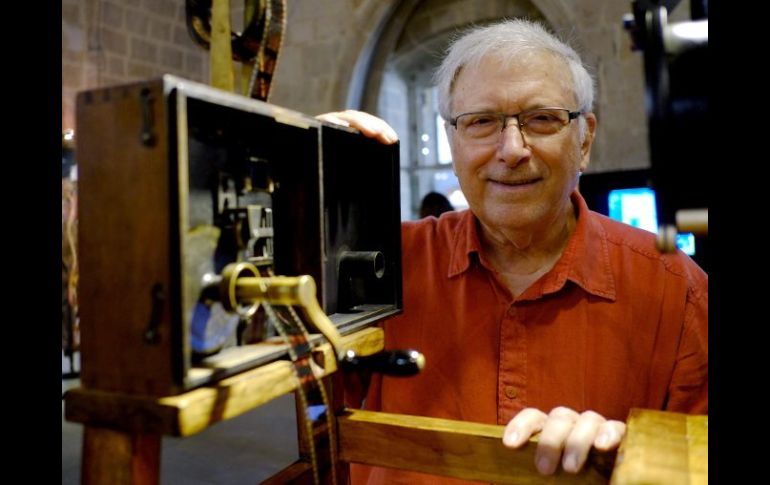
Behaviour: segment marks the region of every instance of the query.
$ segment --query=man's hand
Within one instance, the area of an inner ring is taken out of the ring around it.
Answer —
[[[518,448],[528,441],[533,434],[541,431],[535,456],[535,465],[540,474],[549,475],[555,472],[560,459],[564,470],[571,473],[577,473],[583,466],[592,446],[604,452],[618,447],[626,429],[625,423],[613,420],[608,420],[593,411],[586,411],[581,414],[567,407],[556,407],[548,414],[534,408],[527,408],[518,413],[506,426],[503,437],[504,445],[513,448]]]
[[[346,110],[344,111],[327,113],[316,116],[316,118],[333,123],[341,125],[355,128],[362,132],[365,136],[378,139],[381,143],[388,144],[392,144],[399,140],[395,131],[383,120],[370,114],[364,112],[353,110]]]

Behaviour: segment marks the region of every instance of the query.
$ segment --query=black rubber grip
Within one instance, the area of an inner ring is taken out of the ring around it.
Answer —
[[[411,350],[400,350],[382,351],[378,353],[367,356],[358,356],[353,351],[348,351],[340,363],[340,368],[344,371],[368,371],[380,373],[384,375],[398,377],[408,377],[418,374],[424,366],[425,360],[424,356],[418,351],[409,349]]]

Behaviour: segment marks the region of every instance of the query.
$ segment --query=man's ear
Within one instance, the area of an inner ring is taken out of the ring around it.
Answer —
[[[580,171],[582,172],[586,170],[590,162],[590,151],[594,140],[597,122],[596,116],[592,113],[587,113],[584,115],[585,123],[585,130],[582,142],[581,143],[581,154]]]

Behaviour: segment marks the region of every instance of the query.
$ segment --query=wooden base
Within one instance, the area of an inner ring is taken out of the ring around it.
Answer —
[[[338,417],[340,441],[340,459],[344,461],[408,470],[437,475],[501,484],[539,484],[546,480],[550,483],[577,484],[606,484],[609,479],[615,454],[592,452],[584,469],[578,474],[570,474],[560,471],[550,478],[539,475],[534,466],[534,459],[537,443],[536,437],[522,448],[516,450],[505,447],[502,443],[504,426],[366,411],[352,410]]]
[[[298,386],[291,361],[282,360],[265,365],[222,380],[216,383],[174,396],[158,397],[125,394],[80,388],[69,390],[65,396],[65,418],[70,421],[111,429],[182,437],[195,434],[220,421],[236,417],[273,399],[294,391]],[[382,349],[384,338],[383,329],[371,327],[343,337],[343,345],[361,355],[370,355]],[[334,352],[329,344],[322,344],[316,351],[323,363],[324,375],[330,375],[337,370]]]
[[[342,484],[347,476],[346,463],[358,463],[396,468],[452,477],[506,484],[565,483],[629,485],[634,484],[707,484],[708,466],[708,417],[635,409],[630,413],[627,433],[617,454],[592,451],[585,469],[577,475],[559,472],[548,478],[539,475],[534,466],[537,437],[518,451],[502,446],[503,426],[354,410],[338,411],[336,421],[338,462],[332,463]],[[240,374],[211,385],[178,395],[165,397],[133,396],[86,389],[73,389],[65,394],[65,418],[85,425],[81,479],[83,484],[155,484],[159,482],[161,436],[189,436],[223,420],[238,416],[274,398],[296,390],[296,382],[290,361],[279,361]],[[368,355],[383,349],[383,331],[378,328],[368,328],[342,338],[346,346],[361,355]],[[268,483],[312,483],[312,470],[304,452],[302,459],[271,478]],[[318,350],[322,355],[333,409],[341,409],[340,394],[333,391],[340,378],[331,347],[327,344]],[[321,476],[328,478],[328,460]]]
[[[297,380],[290,361],[277,361],[195,390],[172,396],[160,397],[131,395],[80,388],[70,390],[65,395],[65,419],[85,425],[84,433],[81,484],[140,485],[159,483],[160,445],[162,435],[185,437],[197,433],[218,422],[238,416],[267,402],[297,389]],[[342,337],[344,346],[361,355],[369,355],[383,349],[384,335],[381,328],[370,327]],[[323,344],[316,351],[327,376],[337,371],[336,358],[330,344]],[[308,470],[307,463],[300,462],[286,473],[300,474]]]

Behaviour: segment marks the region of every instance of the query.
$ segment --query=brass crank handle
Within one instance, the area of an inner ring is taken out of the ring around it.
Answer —
[[[316,285],[312,276],[304,275],[295,277],[283,276],[260,277],[257,268],[250,263],[242,262],[228,265],[223,269],[220,287],[221,302],[225,310],[238,313],[245,316],[253,315],[259,305],[259,301],[267,301],[272,304],[301,306],[314,326],[320,331],[333,347],[338,361],[344,357],[345,353],[341,334],[320,307],[316,298]],[[241,309],[241,305],[247,302],[253,304],[244,313]],[[252,276],[239,276],[244,273],[250,273]]]
[[[227,265],[223,270],[220,285],[220,297],[225,310],[238,313],[246,318],[253,315],[262,300],[272,304],[301,306],[312,323],[332,345],[341,369],[345,371],[364,370],[381,373],[385,375],[406,377],[418,374],[425,364],[424,355],[415,350],[399,350],[383,351],[367,356],[357,356],[354,351],[344,349],[341,334],[320,307],[316,298],[316,286],[313,278],[308,275],[294,277],[282,276],[260,277],[257,268],[250,263],[242,262]],[[244,311],[241,306],[244,303],[252,304]],[[251,276],[240,276],[249,272]]]

